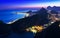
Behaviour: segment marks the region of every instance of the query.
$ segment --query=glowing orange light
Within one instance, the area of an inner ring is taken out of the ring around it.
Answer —
[[[30,31],[34,33],[40,32],[44,29],[43,26],[39,26],[41,25],[37,26],[33,26],[26,29],[26,31]]]

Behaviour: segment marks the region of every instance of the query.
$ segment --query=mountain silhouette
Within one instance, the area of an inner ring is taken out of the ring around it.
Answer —
[[[57,21],[45,29],[41,32],[37,33],[35,36],[35,38],[60,38],[60,26],[59,28],[60,21]]]

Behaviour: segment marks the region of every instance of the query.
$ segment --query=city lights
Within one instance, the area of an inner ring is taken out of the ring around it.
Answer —
[[[38,25],[40,26],[37,25],[35,26],[33,26],[26,29],[26,31],[30,31],[34,33],[41,32],[44,28],[45,27]]]

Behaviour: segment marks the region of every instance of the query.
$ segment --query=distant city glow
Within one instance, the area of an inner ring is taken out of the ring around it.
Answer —
[[[60,28],[60,23],[59,26]]]
[[[41,32],[44,28],[45,27],[38,25],[40,26],[37,25],[35,26],[33,26],[26,29],[26,31],[30,31],[34,33]]]

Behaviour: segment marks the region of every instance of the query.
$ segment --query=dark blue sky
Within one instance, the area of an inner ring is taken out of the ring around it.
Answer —
[[[21,7],[25,7],[23,6],[28,7],[38,7],[42,6],[40,7],[45,6],[60,6],[60,0],[0,0],[0,6],[1,10],[3,6],[4,8],[4,6],[10,8],[14,8],[12,7],[16,8],[19,7],[17,8]]]
[[[49,2],[60,1],[60,0],[0,0],[0,4],[4,4],[11,3],[17,3],[15,4],[20,3],[18,4],[23,3],[36,3],[40,2],[38,3],[43,2]]]

